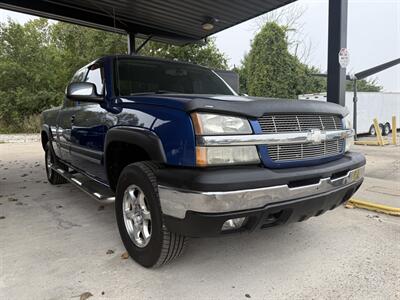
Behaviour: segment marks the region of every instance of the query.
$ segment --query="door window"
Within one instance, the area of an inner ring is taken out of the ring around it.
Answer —
[[[83,68],[85,69],[81,69],[76,72],[73,76],[70,83],[77,82],[83,82],[85,78],[87,72],[87,68]]]
[[[77,82],[83,82],[85,79],[88,69],[86,68],[84,68],[79,70],[72,76],[70,83]],[[64,102],[64,108],[71,108],[77,106],[77,105],[76,101],[73,101],[65,97]]]
[[[101,64],[95,64],[90,67],[85,80],[87,82],[93,83],[96,87],[96,91],[98,95],[103,95],[104,85],[104,73],[103,68]]]

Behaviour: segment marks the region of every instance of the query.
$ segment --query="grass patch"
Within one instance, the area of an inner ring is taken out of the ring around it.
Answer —
[[[1,120],[0,121],[0,134],[4,134],[25,133],[40,133],[41,129],[41,119],[40,114],[36,114],[38,115],[32,115],[24,118],[21,122],[17,122],[7,123]]]

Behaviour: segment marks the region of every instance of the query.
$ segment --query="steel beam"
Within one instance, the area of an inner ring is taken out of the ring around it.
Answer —
[[[342,68],[339,63],[338,56],[340,49],[347,47],[347,20],[348,0],[329,0],[329,11],[328,34],[328,72],[327,89],[327,101],[339,104],[345,107],[346,70],[346,68]]]
[[[128,33],[127,37],[128,49],[128,54],[132,55],[135,54],[136,54],[136,40],[135,33]]]

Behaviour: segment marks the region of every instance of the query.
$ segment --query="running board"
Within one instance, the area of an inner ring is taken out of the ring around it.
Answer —
[[[57,166],[51,166],[52,170],[60,175],[68,181],[95,199],[99,202],[104,204],[113,203],[115,200],[115,196],[112,190],[90,178],[82,174],[77,172],[73,173],[66,171],[62,169]]]

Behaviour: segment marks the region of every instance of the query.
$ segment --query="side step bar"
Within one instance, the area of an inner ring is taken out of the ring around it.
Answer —
[[[68,181],[95,199],[99,202],[104,204],[113,203],[115,200],[115,196],[112,190],[90,178],[80,173],[76,172],[72,173],[62,169],[55,165],[52,165],[51,167],[53,171],[59,174]]]

